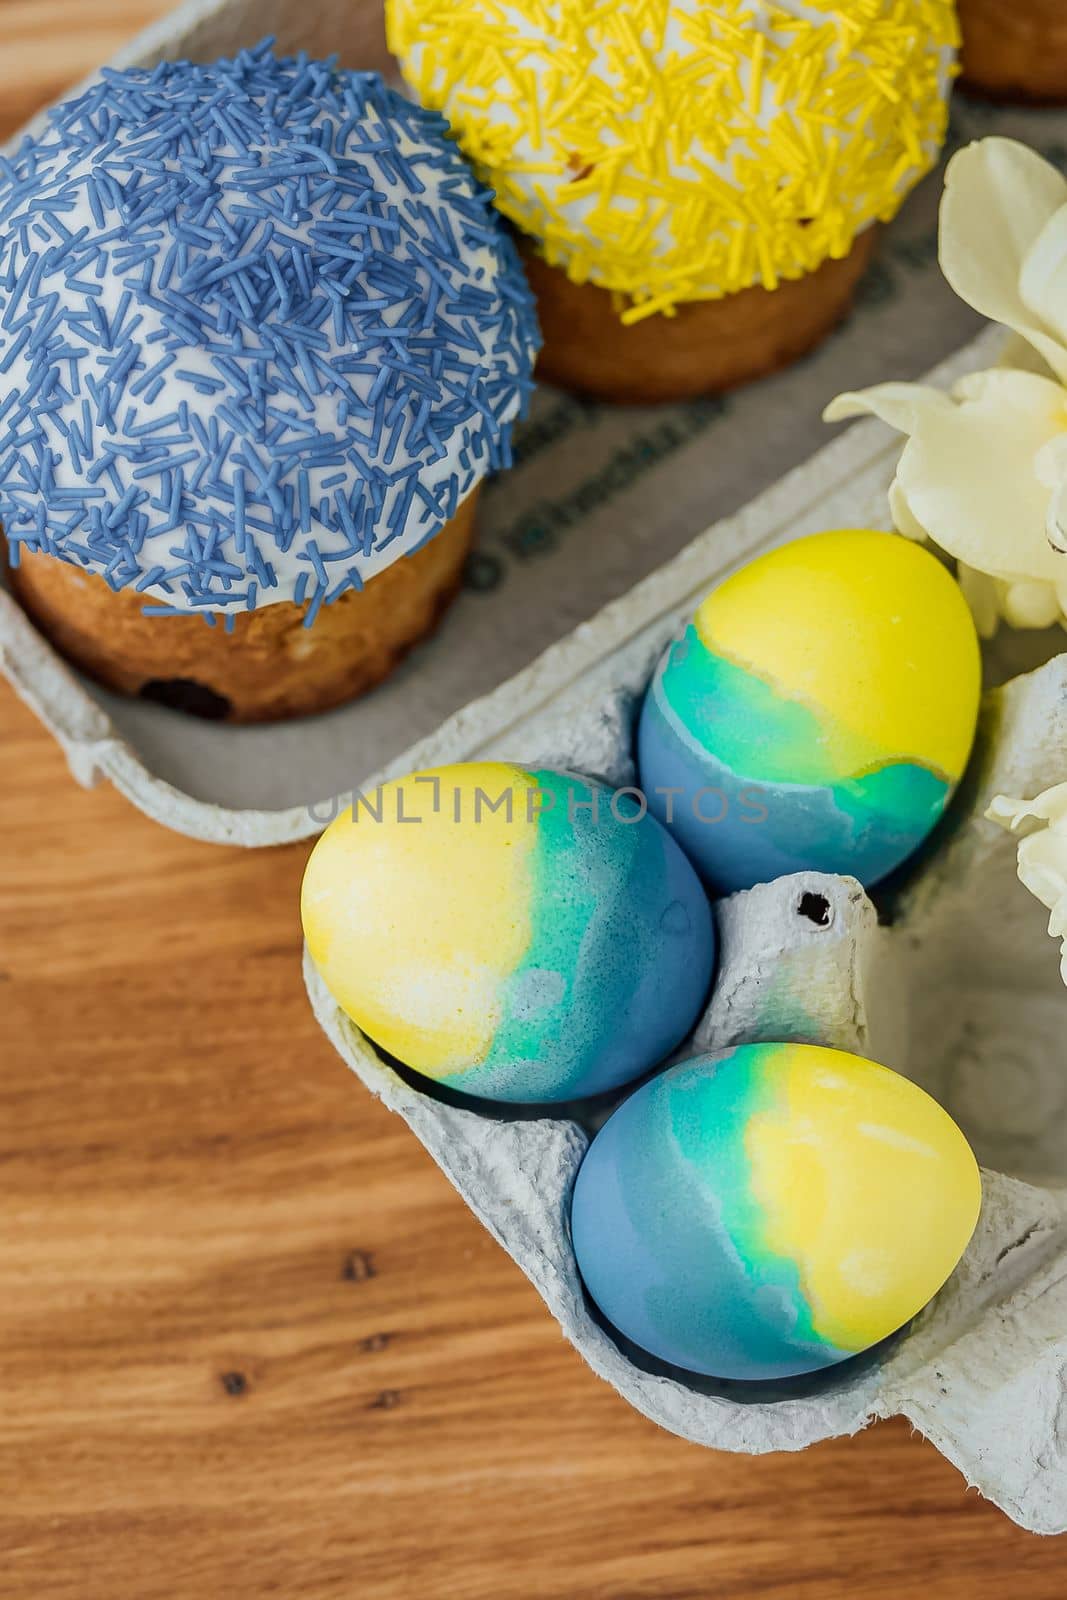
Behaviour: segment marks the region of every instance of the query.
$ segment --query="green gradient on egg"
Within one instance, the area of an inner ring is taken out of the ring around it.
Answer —
[[[902,832],[925,833],[941,815],[951,787],[948,775],[920,762],[890,758],[868,739],[833,725],[827,714],[785,694],[778,686],[711,650],[692,623],[653,689],[677,737],[701,756],[707,751],[733,773],[753,783],[816,787],[832,790],[835,807],[861,830],[872,816],[892,816]]]
[[[683,646],[676,649],[662,678],[662,694],[685,730],[729,767],[757,781],[787,781],[800,785],[828,785],[851,773],[859,774],[890,759],[866,736],[837,733],[831,741],[829,714],[788,694],[783,687],[761,677],[751,669],[727,659],[709,647],[694,624],[687,628]]]
[[[973,737],[980,678],[980,661],[974,624],[958,584],[930,552],[897,535],[862,529],[843,529],[813,535],[775,549],[733,574],[705,598],[693,618],[694,631],[713,661],[739,669],[757,684],[723,683],[752,699],[752,713],[767,717],[783,748],[778,766],[764,766],[761,776],[779,781],[827,783],[862,774],[890,762],[909,762],[953,783],[962,775]],[[771,739],[759,740],[759,725],[736,733],[757,738],[756,760],[774,760]],[[762,695],[760,686],[783,703],[777,707]],[[748,770],[749,756],[737,770]]]
[[[766,1214],[752,1187],[751,1160],[743,1140],[735,1135],[754,1118],[773,1112],[781,1087],[781,1063],[788,1059],[788,1045],[754,1045],[735,1054],[732,1071],[721,1076],[716,1114],[733,1135],[714,1140],[715,1190],[719,1235],[742,1260],[746,1303],[758,1296],[767,1312],[773,1306],[790,1330],[793,1344],[815,1350],[829,1345],[828,1358],[835,1361],[849,1352],[837,1350],[815,1325],[812,1309],[805,1297],[800,1273],[794,1257],[768,1249]],[[686,1094],[681,1077],[669,1102],[671,1132],[680,1158],[697,1173],[708,1160],[710,1146],[700,1079],[694,1080],[694,1093]],[[760,1342],[755,1326],[747,1333],[753,1358]]]

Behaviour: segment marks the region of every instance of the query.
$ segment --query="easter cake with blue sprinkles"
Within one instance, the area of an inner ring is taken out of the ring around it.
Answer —
[[[215,695],[235,721],[320,709],[369,687],[429,625],[457,583],[470,542],[474,496],[484,476],[509,464],[511,426],[527,404],[539,339],[532,300],[510,238],[439,116],[400,97],[378,77],[301,56],[280,58],[268,42],[211,65],[165,62],[150,70],[106,71],[88,90],[52,111],[47,128],[0,164],[0,508],[13,586],[29,613],[84,670],[128,694],[182,680]]]

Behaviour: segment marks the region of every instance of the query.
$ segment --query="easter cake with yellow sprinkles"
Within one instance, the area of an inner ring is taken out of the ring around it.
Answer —
[[[872,247],[873,225],[889,219],[936,158],[947,127],[946,95],[955,67],[957,32],[953,0],[522,0],[387,0],[388,39],[411,89],[423,104],[444,113],[456,138],[521,234],[545,334],[542,373],[577,388],[621,399],[669,398],[724,387],[773,369],[813,345],[843,314]]]

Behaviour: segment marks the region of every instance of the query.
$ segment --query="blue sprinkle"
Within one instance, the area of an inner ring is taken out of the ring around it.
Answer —
[[[314,593],[305,615],[303,625],[310,628],[316,619],[319,611],[327,596],[327,588],[323,583]]]

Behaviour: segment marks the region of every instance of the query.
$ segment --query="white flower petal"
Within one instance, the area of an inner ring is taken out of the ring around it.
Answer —
[[[1039,481],[1050,488],[1050,498],[1046,513],[1046,536],[1053,549],[1060,553],[1067,553],[1067,435],[1061,435],[1051,441],[1039,451],[1035,461],[1035,470]]]
[[[894,526],[900,534],[916,542],[923,543],[927,542],[927,534],[912,512],[904,492],[896,478],[889,489],[889,507]]]
[[[1051,583],[1034,580],[1027,580],[1007,585],[1001,607],[1004,618],[1010,626],[1023,629],[1043,629],[1053,626],[1059,619],[1061,614],[1056,589]]]
[[[1023,145],[1001,138],[986,138],[959,151],[949,163],[940,213],[939,257],[942,273],[958,295],[982,314],[1025,336],[1060,378],[1067,382],[1067,349],[1056,331],[1028,306],[1019,288],[1023,264],[1048,223],[1067,201],[1067,182],[1053,166]],[[1041,260],[1033,266],[1035,280],[1041,277]]]
[[[1035,459],[1035,471],[1039,481],[1051,490],[1055,489],[1067,480],[1067,433],[1058,435],[1041,448]]]
[[[1039,376],[1056,380],[1058,376],[1027,340],[1013,331],[1004,329],[1003,339],[996,353],[996,365],[1000,367],[1031,372]]]
[[[996,822],[1008,831],[1015,831],[1021,822],[1034,814],[1029,810],[1030,802],[1003,795],[998,795],[993,798],[985,812],[986,819]]]
[[[996,634],[1001,615],[1000,588],[997,581],[962,562],[957,562],[957,574],[961,589],[971,611],[977,631],[981,638],[990,639]]]
[[[1021,841],[1018,848],[1018,874],[1024,885],[1051,913],[1048,925],[1050,936],[1062,938],[1061,975],[1067,985],[1067,782],[1056,786],[1030,801],[997,795],[986,812],[987,817],[1014,831],[1024,819],[1038,819],[1046,825]]]
[[[1067,482],[1060,482],[1051,494],[1046,512],[1046,537],[1052,549],[1062,556],[1067,556]]]
[[[995,796],[986,813],[987,817],[1015,830],[1022,821],[1031,819],[1054,824],[1067,821],[1067,781],[1053,787],[1031,800],[1017,799],[1002,795]]]
[[[1067,204],[1063,204],[1050,218],[1024,257],[1019,274],[1019,293],[1024,304],[1037,320],[1063,343],[1067,343]]]
[[[929,411],[951,411],[953,407],[950,398],[945,393],[932,387],[902,382],[891,382],[854,392],[847,392],[838,396],[824,408],[823,420],[829,422],[845,420],[862,415],[873,415],[898,431],[909,434],[915,433],[922,417]]]
[[[896,473],[912,514],[942,549],[979,571],[1010,581],[1036,579],[1056,583],[1064,580],[1066,559],[1050,547],[1045,529],[1050,492],[1038,479],[1034,462],[1041,448],[1067,429],[1067,392],[1051,382],[1026,373],[992,371],[967,380],[958,404],[945,409],[924,405]]]
[[[1018,851],[1018,874],[1025,887],[1050,910],[1054,910],[1061,899],[1067,895],[1067,841],[1046,832],[1028,837],[1020,843]]]

